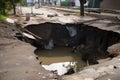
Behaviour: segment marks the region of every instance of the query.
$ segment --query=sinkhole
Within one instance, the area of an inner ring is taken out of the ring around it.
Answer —
[[[108,47],[109,47],[119,42],[120,38],[120,34],[116,33],[116,32],[99,29],[99,28],[83,24],[72,24],[74,23],[69,24],[65,24],[55,23],[45,22],[45,23],[29,25],[22,29],[22,37],[18,37],[19,39],[23,39],[23,37],[25,41],[30,43],[37,48],[34,52],[38,57],[37,58],[39,61],[40,59],[40,64],[47,70],[51,71],[55,71],[58,72],[58,75],[65,75],[74,73],[81,70],[84,67],[89,65],[98,64],[100,59],[104,59],[109,57],[111,58],[117,55],[115,54],[111,54],[107,51]]]

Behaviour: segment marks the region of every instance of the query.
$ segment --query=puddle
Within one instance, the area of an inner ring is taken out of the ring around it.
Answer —
[[[86,66],[86,63],[85,62],[81,60],[80,55],[76,53],[72,53],[72,49],[67,47],[59,47],[55,48],[51,50],[36,50],[35,53],[39,56],[39,60],[43,63],[41,64],[46,70],[53,71],[57,71],[58,75],[63,75],[70,72],[68,71],[72,69],[75,70],[72,72],[76,72],[78,71],[85,66]]]

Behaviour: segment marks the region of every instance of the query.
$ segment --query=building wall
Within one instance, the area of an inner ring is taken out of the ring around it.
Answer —
[[[33,6],[35,4],[35,0],[26,0],[26,6]]]
[[[59,6],[61,5],[61,0],[57,0],[56,5]]]
[[[80,6],[80,4],[79,0],[75,0],[75,6],[78,6],[76,7]]]
[[[120,10],[120,0],[103,0],[101,3],[101,8],[106,9],[115,9]]]

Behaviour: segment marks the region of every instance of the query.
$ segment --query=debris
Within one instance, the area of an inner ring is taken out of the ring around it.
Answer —
[[[57,74],[61,76],[62,75],[63,75],[69,71],[70,68],[71,70],[71,67],[76,65],[76,63],[74,61],[73,63],[69,62],[62,62],[60,63],[54,63],[50,65],[42,65],[42,68],[43,66],[46,70],[53,71],[57,71],[59,73]]]
[[[27,33],[23,32],[23,34],[22,32],[23,36],[27,37],[31,39],[37,39],[35,37]]]
[[[67,13],[65,14],[63,15],[65,16],[69,16],[71,14]]]
[[[6,21],[10,23],[15,23],[15,21],[9,18],[7,18]]]
[[[50,18],[58,16],[58,14],[54,13],[50,13],[46,16],[49,17],[50,17]]]
[[[30,19],[30,13],[26,13],[26,21],[29,21]]]

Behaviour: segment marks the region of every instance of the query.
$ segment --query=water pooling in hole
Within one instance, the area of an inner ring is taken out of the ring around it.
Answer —
[[[81,60],[80,55],[76,53],[72,53],[72,52],[71,48],[65,47],[57,47],[52,50],[36,50],[35,54],[36,53],[39,57],[39,60],[43,63],[41,64],[46,70],[53,71],[57,70],[58,74],[59,75],[63,75],[68,72],[71,68],[76,72],[80,70],[80,68],[82,68],[87,65],[86,64],[85,62]]]

